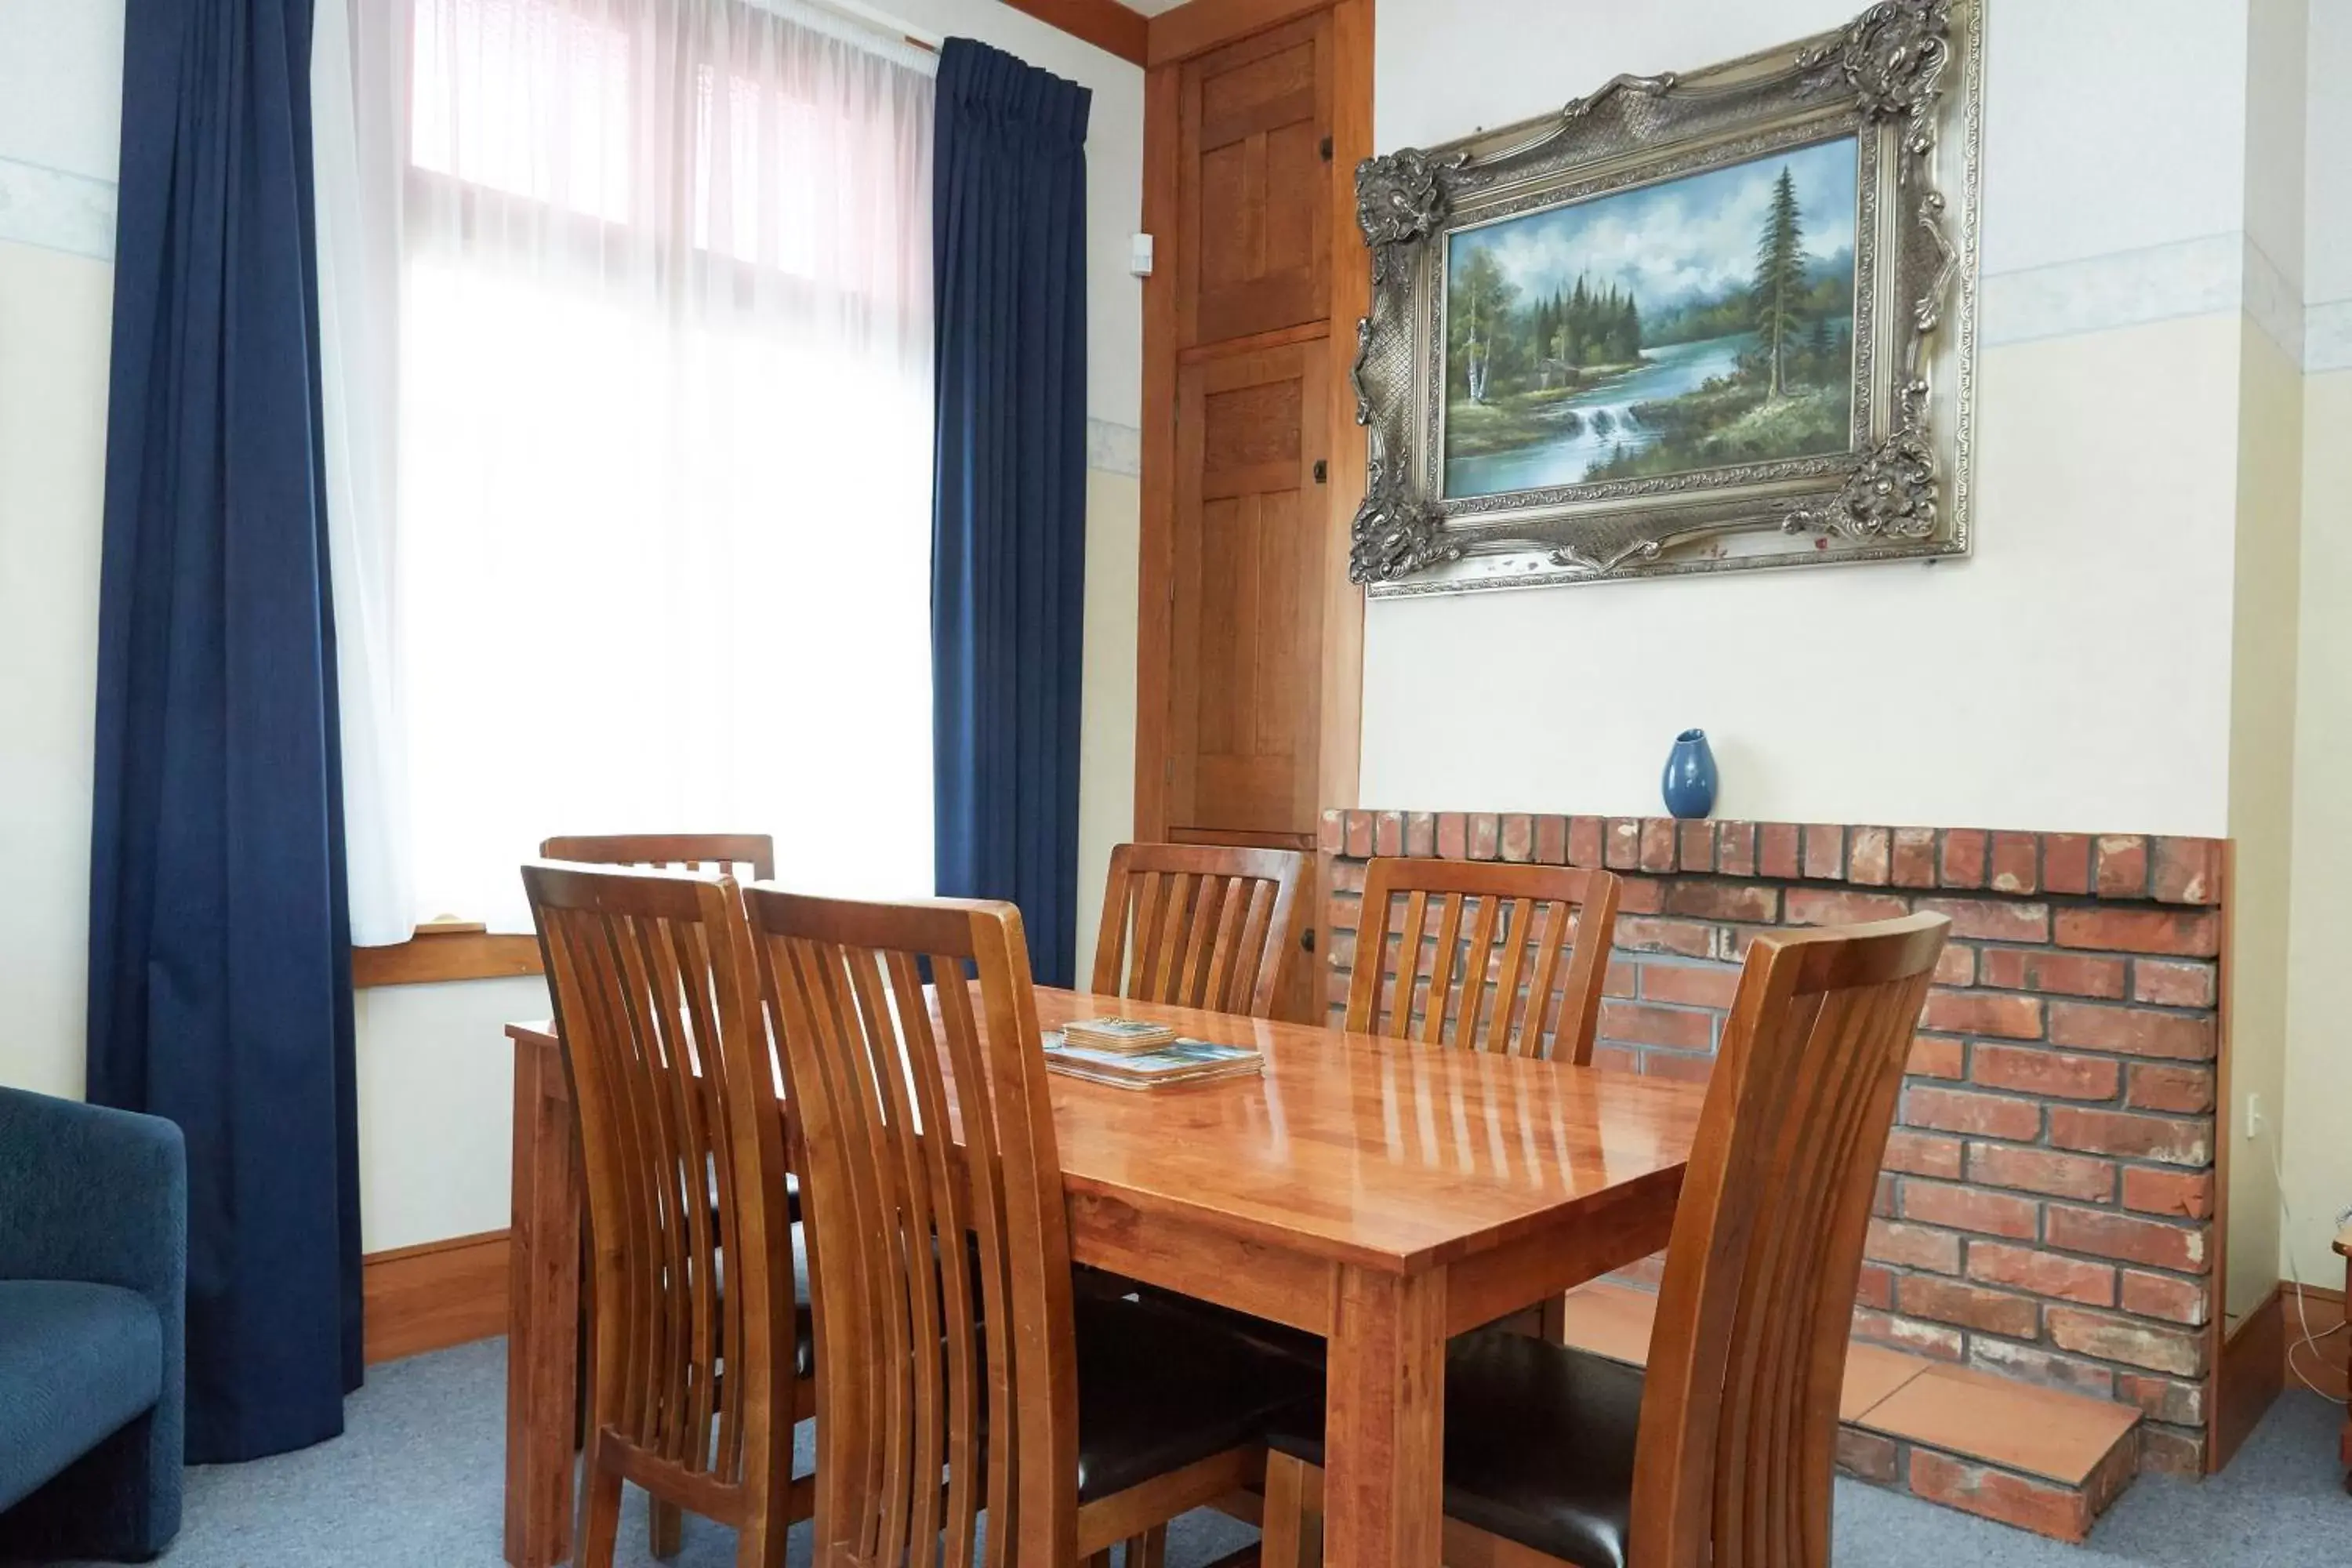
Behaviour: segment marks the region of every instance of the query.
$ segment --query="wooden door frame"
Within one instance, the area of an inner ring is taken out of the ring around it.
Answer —
[[[1139,66],[1148,66],[1150,19],[1115,0],[1005,0],[1009,5],[1076,37]]]
[[[1317,11],[1335,8],[1335,0],[1192,0],[1150,18],[1145,61],[1148,69],[1178,63]],[[1370,91],[1370,57],[1365,59],[1364,91],[1368,102]]]
[[[1152,19],[1145,97],[1143,224],[1169,264],[1144,280],[1134,837],[1157,841],[1168,837],[1167,737],[1178,455],[1175,434],[1181,244],[1178,236],[1182,68],[1191,58],[1318,10],[1331,14],[1333,153],[1328,164],[1329,318],[1320,330],[1329,356],[1326,556],[1317,786],[1322,807],[1354,805],[1360,772],[1363,594],[1347,576],[1353,516],[1364,495],[1366,447],[1348,389],[1354,354],[1354,325],[1370,309],[1370,279],[1355,220],[1354,169],[1372,153],[1373,0],[1193,0]],[[1301,327],[1183,352],[1223,353],[1309,338],[1319,329]]]

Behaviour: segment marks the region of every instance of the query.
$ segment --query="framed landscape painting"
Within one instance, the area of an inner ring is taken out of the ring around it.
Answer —
[[[1849,136],[1454,233],[1449,237],[1444,494],[1473,497],[1613,478],[1682,473],[1739,460],[1813,456],[1844,449],[1851,435],[1856,147]]]
[[[1374,264],[1374,311],[1360,327],[1355,390],[1370,441],[1368,496],[1357,518],[1353,573],[1377,594],[1450,591],[1790,564],[1958,554],[1968,550],[1975,244],[1978,16],[1971,0],[1884,0],[1844,30],[1687,77],[1621,77],[1552,117],[1445,148],[1391,153],[1359,169],[1360,214]]]

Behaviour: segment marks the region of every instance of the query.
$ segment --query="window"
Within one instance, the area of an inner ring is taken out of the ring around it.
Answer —
[[[386,616],[404,728],[410,919],[457,910],[501,931],[530,929],[515,868],[553,832],[765,830],[796,886],[887,897],[931,889],[929,572],[932,434],[929,199],[932,83],[917,62],[822,23],[724,0],[388,0],[407,26],[406,80],[380,95],[401,121],[383,143],[400,149],[395,473]]]

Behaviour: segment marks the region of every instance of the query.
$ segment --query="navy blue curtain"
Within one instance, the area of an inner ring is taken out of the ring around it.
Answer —
[[[1073,983],[1085,525],[1086,311],[1084,146],[1090,92],[971,39],[948,38],[940,53],[936,116],[934,213],[937,414],[932,602],[937,889],[941,895],[1008,899],[1021,907],[1038,982],[1064,985]]]
[[[232,1461],[310,1444],[341,1431],[342,1397],[362,1377],[355,1096],[333,635],[323,510],[309,90],[312,0],[129,0],[103,542],[89,980],[88,1084],[91,1100],[168,1117],[184,1131],[189,1170],[186,1442],[191,1461]]]

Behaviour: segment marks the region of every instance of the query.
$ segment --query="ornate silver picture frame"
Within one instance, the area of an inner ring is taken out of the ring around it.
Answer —
[[[1355,519],[1350,575],[1380,597],[1769,567],[1958,555],[1969,550],[1981,51],[1981,0],[1881,0],[1842,30],[1689,75],[1620,76],[1547,118],[1449,144],[1369,159],[1358,170],[1359,216],[1372,265],[1372,313],[1359,324],[1353,392],[1370,447],[1367,495]]]

